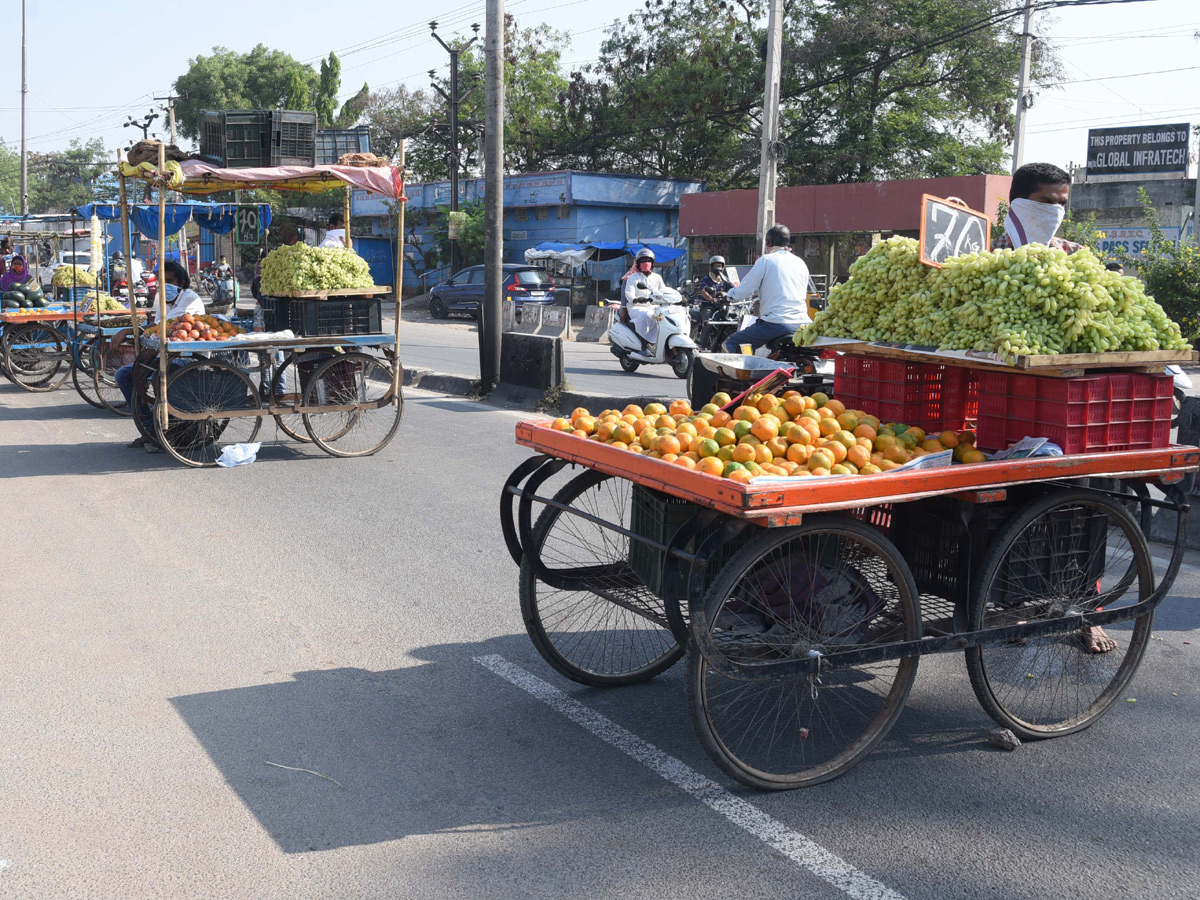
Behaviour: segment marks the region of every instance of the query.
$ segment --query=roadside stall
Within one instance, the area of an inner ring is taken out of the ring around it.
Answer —
[[[133,337],[137,361],[133,369],[132,417],[142,433],[188,466],[212,466],[229,446],[253,444],[264,418],[272,417],[288,437],[310,440],[331,456],[368,456],[385,447],[397,430],[402,412],[402,371],[396,350],[399,339],[399,283],[396,287],[397,315],[393,334],[383,334],[380,295],[390,289],[367,284],[346,289],[306,286],[305,277],[329,275],[319,262],[307,266],[303,254],[312,251],[284,247],[278,263],[297,267],[278,276],[296,287],[273,291],[267,273],[275,253],[264,261],[263,299],[264,333],[249,333],[230,323],[189,316],[168,322],[165,287],[160,279],[155,327]],[[159,190],[158,255],[164,259],[165,221],[163,196],[168,188],[195,196],[252,188],[315,192],[342,189],[363,188],[403,202],[403,166],[335,166],[222,169],[197,161],[168,164],[160,153],[158,167],[121,165],[122,214],[127,216],[126,180],[143,179]],[[243,213],[234,228],[259,231],[263,224]],[[350,259],[341,257],[341,264],[354,268]]]
[[[972,689],[988,715],[1022,741],[1077,733],[1120,704],[1149,644],[1154,610],[1169,593],[1183,559],[1190,486],[1200,463],[1200,450],[1170,443],[1170,380],[1162,365],[1196,360],[1162,310],[1130,283],[1108,279],[1094,260],[1038,251],[967,252],[936,270],[896,273],[918,249],[899,239],[866,255],[813,328],[842,332],[834,396],[785,390],[790,372],[770,372],[736,397],[720,396],[695,412],[686,401],[518,424],[516,441],[536,453],[512,473],[501,494],[501,523],[511,555],[520,568],[520,603],[531,640],[552,668],[585,685],[612,687],[648,680],[686,658],[686,700],[697,737],[715,763],[736,780],[766,791],[810,786],[843,774],[880,742],[901,714],[923,655],[963,652]],[[924,332],[946,331],[941,345],[878,345],[871,329],[892,329],[893,302]],[[1147,538],[1153,513],[1174,519],[1171,560],[1157,573]],[[954,349],[958,326],[975,334],[972,349]],[[1035,314],[1040,325],[1008,330]],[[568,465],[584,470],[563,482]],[[943,283],[955,288],[938,302]]]

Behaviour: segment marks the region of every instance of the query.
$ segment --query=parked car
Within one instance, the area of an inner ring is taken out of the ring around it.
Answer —
[[[40,270],[40,279],[43,289],[49,289],[55,272],[61,265],[74,265],[84,271],[90,271],[91,263],[91,256],[90,251],[74,251],[65,248],[50,264],[42,266]]]
[[[429,311],[434,318],[443,319],[453,312],[464,312],[477,319],[484,292],[484,267],[480,265],[462,269],[446,281],[434,287],[429,293]],[[526,303],[554,305],[556,301],[554,282],[544,270],[531,266],[512,264],[503,265],[503,295],[506,300],[510,298],[518,310]]]

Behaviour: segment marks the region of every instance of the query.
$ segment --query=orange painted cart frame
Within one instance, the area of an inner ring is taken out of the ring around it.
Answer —
[[[696,733],[714,761],[732,777],[759,789],[790,789],[824,781],[846,772],[881,740],[900,715],[920,656],[965,650],[972,687],[990,716],[1025,740],[1079,732],[1112,708],[1136,671],[1146,647],[1154,610],[1171,588],[1182,562],[1190,486],[1200,465],[1200,449],[1193,447],[1006,461],[840,478],[764,479],[742,485],[553,430],[547,422],[521,422],[516,442],[537,452],[509,477],[501,495],[501,523],[511,555],[521,569],[521,610],[532,640],[545,659],[568,678],[594,686],[612,686],[650,679],[686,656],[687,694]],[[1170,563],[1156,576],[1147,539],[1152,514],[1175,515],[1176,534]],[[570,466],[583,469],[555,492],[542,490]]]

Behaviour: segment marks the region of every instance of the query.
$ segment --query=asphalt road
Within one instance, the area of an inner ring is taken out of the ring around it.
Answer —
[[[292,444],[266,444],[255,465],[199,472],[123,446],[133,435],[131,424],[87,407],[68,391],[32,396],[0,382],[0,519],[5,523],[5,575],[0,584],[6,638],[0,650],[0,898],[330,898],[845,898],[1195,898],[1200,880],[1200,605],[1200,559],[1193,554],[1158,618],[1154,641],[1126,702],[1085,733],[1004,753],[981,740],[987,725],[956,655],[924,660],[905,713],[884,744],[842,779],[800,792],[765,795],[740,788],[717,770],[692,736],[680,667],[645,685],[603,692],[561,679],[540,659],[524,632],[517,600],[517,573],[497,528],[496,501],[505,476],[528,455],[511,441],[515,415],[466,401],[411,392],[394,443],[372,459],[334,460]]]

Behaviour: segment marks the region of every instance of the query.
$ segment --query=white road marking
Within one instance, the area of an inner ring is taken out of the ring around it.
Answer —
[[[710,779],[604,716],[576,701],[557,688],[497,655],[489,655],[474,658],[480,665],[543,702],[597,737],[628,755],[790,859],[798,865],[857,900],[905,900],[902,896],[854,867],[821,846],[733,794]]]

